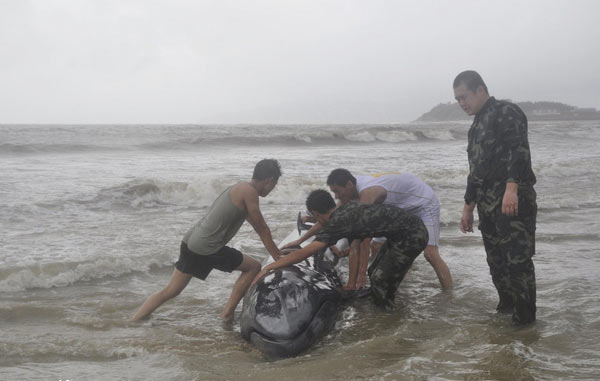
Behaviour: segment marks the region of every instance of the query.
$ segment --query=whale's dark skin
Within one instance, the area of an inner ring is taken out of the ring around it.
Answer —
[[[250,342],[270,358],[281,358],[295,356],[311,346],[334,327],[342,301],[341,281],[335,266],[337,258],[329,249],[316,254],[312,257],[300,263],[278,269],[262,278],[246,292],[241,319],[241,334],[244,339]]]
[[[297,264],[276,270],[265,277],[249,290],[244,300],[244,305],[241,320],[241,331],[242,337],[250,342],[269,357],[276,358],[295,356],[312,345],[321,337],[331,330],[335,324],[342,297],[339,288],[326,275],[311,268],[304,264]]]

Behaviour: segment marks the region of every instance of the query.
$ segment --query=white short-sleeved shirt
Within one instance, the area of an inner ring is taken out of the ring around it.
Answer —
[[[383,187],[387,191],[387,196],[383,203],[391,204],[406,210],[411,211],[428,206],[433,202],[437,201],[437,197],[431,187],[430,187],[415,175],[405,173],[401,174],[364,175],[356,177],[356,186],[359,193],[363,190],[370,187],[377,186]]]
[[[429,242],[430,245],[438,245],[440,233],[439,226],[439,217],[440,209],[439,202],[435,193],[432,188],[415,175],[407,173],[398,174],[390,173],[385,174],[365,175],[356,176],[356,186],[358,193],[365,189],[375,186],[379,186],[385,189],[387,193],[386,198],[382,203],[390,204],[403,209],[417,216],[421,217],[429,232],[430,237]]]

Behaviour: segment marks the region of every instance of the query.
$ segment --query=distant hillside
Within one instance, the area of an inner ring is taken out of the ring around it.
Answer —
[[[517,104],[524,112],[527,116],[529,120],[600,120],[600,111],[593,108],[579,108],[561,103],[544,101],[536,102],[525,101],[527,102],[517,102]],[[469,120],[473,117],[467,115],[456,103],[441,103],[430,110],[417,119],[417,121],[446,121]]]

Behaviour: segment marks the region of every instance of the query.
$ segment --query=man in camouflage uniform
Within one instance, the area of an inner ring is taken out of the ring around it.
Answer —
[[[455,98],[466,113],[475,117],[468,133],[468,148],[469,172],[465,200],[460,226],[462,233],[473,232],[473,209],[477,206],[479,223],[493,282],[498,292],[500,301],[496,309],[500,312],[512,312],[512,319],[514,324],[527,324],[536,320],[536,289],[534,265],[532,259],[535,252],[535,235],[537,210],[536,195],[533,186],[536,181],[531,165],[526,116],[517,105],[490,97],[485,84],[476,71],[465,71],[458,75],[453,83]]]
[[[267,266],[257,275],[256,280],[270,271],[282,267],[298,263],[343,238],[354,239],[363,239],[369,237],[384,237],[388,239],[377,254],[368,271],[370,277],[372,294],[377,304],[388,309],[393,309],[395,293],[399,285],[415,259],[426,247],[428,240],[428,231],[420,218],[392,205],[384,204],[361,204],[357,202],[351,202],[337,208],[334,200],[328,191],[320,189],[311,192],[306,201],[307,209],[323,227],[312,242],[305,247],[285,256],[281,257],[273,263]]]

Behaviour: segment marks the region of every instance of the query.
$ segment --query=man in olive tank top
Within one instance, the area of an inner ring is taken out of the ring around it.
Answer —
[[[226,321],[231,321],[236,307],[261,267],[258,261],[226,245],[236,234],[245,220],[251,224],[260,237],[266,249],[274,259],[279,259],[280,253],[272,238],[271,232],[262,215],[259,205],[259,197],[265,197],[274,189],[281,174],[279,163],[272,159],[264,159],[256,164],[251,182],[240,182],[226,189],[213,203],[206,215],[185,234],[182,240],[179,259],[176,263],[174,271],[168,285],[148,298],[132,318],[135,321],[145,318],[161,305],[179,294],[187,285],[193,276],[204,280],[213,269],[229,272],[237,270],[242,272],[235,284],[225,307],[219,316]]]

